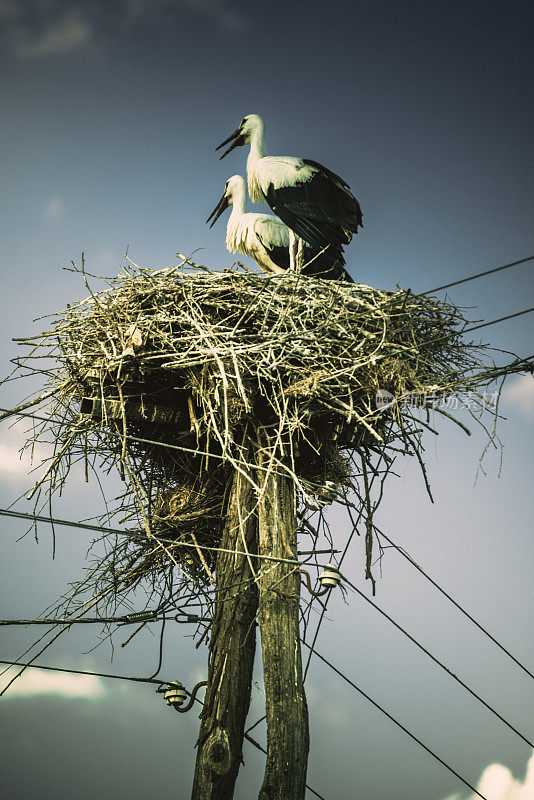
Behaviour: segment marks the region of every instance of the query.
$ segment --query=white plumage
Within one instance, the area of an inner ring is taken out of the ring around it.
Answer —
[[[213,226],[219,217],[230,204],[232,209],[227,225],[226,246],[229,252],[251,256],[265,272],[284,273],[290,266],[289,250],[291,237],[289,229],[279,218],[267,214],[247,212],[247,187],[244,178],[239,175],[233,175],[226,183],[223,196],[207,221]],[[343,268],[344,262],[341,247],[320,249],[305,245],[303,274],[332,279],[352,280]]]
[[[245,117],[238,128],[216,150],[231,142],[221,159],[237,146],[250,144],[250,152],[247,159],[247,174],[249,194],[254,202],[266,202],[286,225],[299,237],[310,244],[320,247],[331,245],[340,246],[347,243],[363,224],[360,205],[343,179],[317,162],[307,159],[292,157],[265,156],[265,125],[260,116],[252,114]]]
[[[229,252],[243,254],[252,257],[261,268],[268,272],[282,272],[286,269],[280,266],[271,259],[271,251],[277,248],[289,248],[289,231],[282,221],[271,215],[247,212],[247,188],[244,178],[239,175],[234,175],[226,182],[224,194],[207,221],[212,220],[210,228],[228,206],[232,204],[232,210],[227,223],[226,246]]]

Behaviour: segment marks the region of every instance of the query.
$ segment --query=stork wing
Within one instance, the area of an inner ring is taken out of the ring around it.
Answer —
[[[320,163],[310,159],[301,159],[303,163],[314,168],[328,177],[334,182],[338,183],[342,186],[346,188],[350,191],[350,185],[345,181],[338,175]]]
[[[317,277],[332,280],[354,281],[344,268],[345,263],[342,248],[338,246],[331,245],[319,248],[305,243],[304,252],[304,265],[301,274],[311,277]],[[286,270],[290,267],[289,248],[289,229],[280,219],[267,215],[257,215],[254,225],[254,232],[274,263],[281,268]]]
[[[269,204],[280,218],[305,241],[318,246],[330,243],[341,245],[349,242],[353,235],[362,224],[362,215],[360,206],[343,179],[317,162],[302,158],[301,163],[312,170],[305,170],[307,178],[299,182],[298,169],[293,184],[276,187],[272,184],[268,187],[266,195]]]
[[[287,226],[280,220],[274,217],[267,215],[258,215],[254,223],[254,231],[259,240],[268,253],[271,260],[278,266],[283,269],[289,269],[290,264],[289,249],[289,232]]]
[[[325,248],[320,249],[305,244],[304,251],[304,265],[302,269],[302,274],[311,277],[316,277],[328,280],[342,280],[353,283],[353,279],[344,267],[345,263],[342,248],[331,245]]]

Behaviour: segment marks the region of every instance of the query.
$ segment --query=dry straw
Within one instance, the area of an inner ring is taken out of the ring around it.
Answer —
[[[98,291],[91,290],[84,267],[81,271],[90,296],[54,316],[46,332],[18,342],[31,350],[17,362],[22,373],[47,377],[46,392],[23,407],[38,406],[50,421],[35,423],[27,447],[47,438],[55,452],[44,464],[31,496],[39,509],[65,484],[71,465],[83,460],[87,469],[117,469],[127,486],[101,521],[120,518],[128,531],[145,531],[145,539],[111,538],[84,586],[91,584],[94,598],[115,600],[142,583],[158,593],[162,606],[186,597],[209,602],[217,548],[223,524],[230,480],[237,469],[247,476],[259,496],[266,480],[251,454],[261,445],[268,448],[268,468],[293,477],[300,502],[300,528],[316,542],[316,530],[310,521],[312,496],[321,502],[352,487],[356,494],[356,519],[365,521],[366,576],[372,578],[373,513],[372,482],[376,476],[381,487],[398,453],[417,457],[424,473],[422,431],[433,431],[433,413],[453,417],[436,399],[475,391],[514,368],[495,368],[485,347],[463,339],[462,330],[468,323],[452,303],[402,290],[383,291],[362,285],[308,278],[292,274],[266,275],[240,269],[212,272],[184,258],[180,267],[154,271],[130,265]],[[397,401],[409,396],[409,406]]]

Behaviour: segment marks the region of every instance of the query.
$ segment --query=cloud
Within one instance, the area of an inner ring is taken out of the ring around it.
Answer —
[[[40,30],[33,32],[26,26],[19,24],[15,27],[13,44],[16,54],[25,58],[38,58],[53,55],[63,55],[75,50],[89,41],[92,35],[92,27],[81,8],[75,8],[66,10],[56,18],[47,21]]]
[[[48,201],[45,208],[44,213],[45,218],[49,221],[53,222],[59,220],[64,214],[64,203],[59,195],[53,195]]]
[[[27,475],[31,465],[28,458],[21,456],[16,447],[9,444],[0,443],[0,472],[12,477],[23,475]]]
[[[0,442],[0,482],[12,486],[20,486],[21,481],[26,480],[29,472],[32,468],[31,457],[30,459],[29,451],[19,452],[23,442],[20,433],[12,429],[11,430],[3,431]],[[39,463],[38,459],[41,454],[34,453],[34,457],[35,463]]]
[[[502,395],[503,401],[512,406],[518,409],[526,415],[534,418],[534,375],[528,374],[516,376],[508,381],[505,385]]]
[[[80,675],[48,671],[36,668],[24,670],[20,677],[16,680],[3,697],[4,699],[29,698],[37,696],[50,695],[66,698],[81,698],[93,700],[102,698],[106,692],[102,679],[89,675]],[[10,668],[6,673],[0,676],[0,690],[4,688],[7,684],[17,673],[17,668]]]
[[[220,0],[185,0],[185,4],[194,10],[210,18],[221,26],[225,30],[229,33],[238,33],[246,27],[246,18],[234,9],[227,3]]]
[[[534,796],[534,752],[528,763],[524,782],[520,780],[515,780],[509,769],[502,765],[497,763],[492,764],[485,769],[476,788],[488,800],[533,800]],[[446,799],[448,800],[460,800],[461,795],[457,794]],[[470,794],[467,800],[477,800],[478,795]]]
[[[166,8],[172,10],[180,7],[190,9],[198,14],[210,19],[228,32],[233,33],[241,31],[246,25],[246,18],[232,7],[228,0],[123,0],[125,9],[131,21],[153,13],[156,8]]]
[[[32,435],[30,430],[26,431],[25,425],[23,421],[19,426],[0,430],[0,486],[4,486],[19,493],[28,492],[42,475],[48,465],[54,449],[54,441],[47,442],[43,435],[43,440],[21,451],[24,444]],[[70,489],[84,486],[84,493],[88,490],[85,474],[85,465],[81,462],[71,465],[68,478]],[[17,510],[27,511],[28,509],[17,507]]]
[[[246,18],[232,6],[232,0],[113,0],[93,0],[89,3],[85,0],[0,0],[0,22],[3,30],[5,47],[21,59],[38,59],[68,55],[111,35],[114,40],[130,27],[138,23],[160,24],[162,31],[172,26],[172,16],[177,12],[187,10],[214,23],[228,33],[240,32],[246,25]]]

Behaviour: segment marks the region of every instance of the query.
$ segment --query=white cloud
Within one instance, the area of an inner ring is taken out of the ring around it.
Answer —
[[[4,699],[29,698],[37,696],[50,695],[71,698],[100,699],[105,695],[106,691],[102,679],[96,676],[71,674],[67,673],[49,671],[35,668],[25,670],[22,674],[12,685],[3,696]],[[0,677],[0,690],[4,688],[17,673],[17,668],[11,668]]]
[[[231,7],[227,0],[124,0],[125,9],[132,19],[137,19],[146,14],[150,14],[156,6],[176,7],[180,6],[187,7],[219,24],[225,30],[231,33],[240,32],[246,25],[246,18],[240,13]]]
[[[11,445],[2,443],[0,446],[0,472],[10,476],[15,476],[26,475],[31,467],[29,458],[20,455],[17,449]]]
[[[198,12],[201,13],[215,21],[225,30],[230,33],[238,33],[246,27],[246,20],[244,16],[229,6],[229,4],[220,0],[184,0],[185,3]]]
[[[95,42],[107,35],[117,36],[130,26],[148,19],[154,24],[158,18],[155,11],[159,11],[159,23],[167,26],[167,17],[174,11],[187,8],[200,16],[211,21],[228,33],[240,32],[246,25],[246,18],[232,6],[232,0],[117,0],[113,4],[106,0],[7,0],[0,0],[0,20],[3,24],[5,46],[20,58],[33,59],[66,55]]]
[[[16,54],[25,58],[36,58],[54,55],[63,55],[76,49],[88,42],[92,34],[92,27],[81,8],[68,9],[57,18],[46,20],[40,30],[32,31],[29,26],[20,23],[15,26],[13,32],[13,46]]]
[[[45,207],[44,214],[45,218],[49,221],[53,222],[59,220],[63,216],[64,212],[64,203],[59,195],[54,195],[50,197]]]
[[[502,394],[502,398],[505,403],[515,407],[527,415],[534,417],[534,375],[527,374],[512,377],[506,384]]]
[[[21,452],[21,448],[30,435],[25,429],[25,422],[20,425],[7,429],[0,430],[0,484],[18,492],[29,492],[40,477],[48,465],[54,446],[53,442],[41,442]],[[87,488],[84,463],[73,464],[69,472],[69,485],[72,489],[83,486],[85,492]]]
[[[509,769],[498,763],[492,764],[485,769],[476,788],[488,800],[534,800],[534,753],[528,763],[524,782],[520,780],[515,780]],[[447,800],[460,800],[460,794],[447,798]],[[470,794],[468,800],[477,800],[478,795]]]
[[[28,474],[32,467],[31,459],[28,450],[21,454],[19,451],[23,443],[23,438],[20,432],[10,428],[10,430],[2,430],[0,442],[0,482],[12,486],[20,486],[21,481],[27,479]],[[34,453],[35,463],[39,463],[39,454]]]

